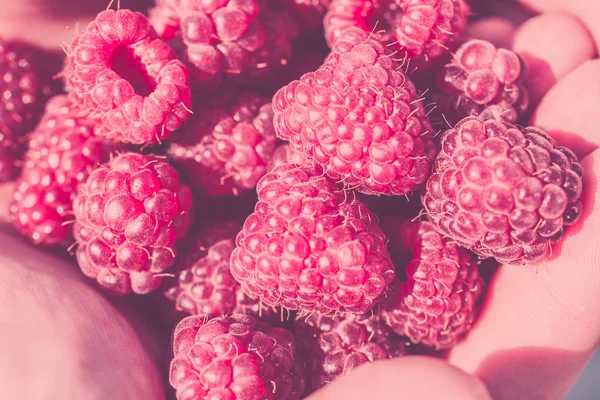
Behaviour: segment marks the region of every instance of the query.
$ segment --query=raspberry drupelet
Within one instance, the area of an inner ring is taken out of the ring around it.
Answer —
[[[292,53],[292,41],[297,35],[297,29],[289,13],[276,2],[269,4],[267,0],[160,0],[150,14],[152,23],[162,37],[169,40],[179,35],[183,42],[186,62],[190,67],[190,74],[200,80],[219,78],[223,75],[250,84],[270,77],[272,72],[287,62]]]
[[[238,194],[254,188],[259,179],[266,173],[267,164],[273,155],[277,140],[273,126],[273,113],[269,99],[261,97],[252,92],[247,92],[236,98],[233,103],[223,107],[219,106],[204,109],[186,123],[169,147],[167,155],[182,169],[194,184],[212,196]]]
[[[314,172],[311,168],[284,163],[266,175],[257,184],[258,202],[255,207],[255,212],[246,219],[243,229],[236,238],[237,248],[232,252],[231,271],[248,295],[270,306],[280,306],[305,313],[316,312],[327,314],[349,311],[359,313],[368,311],[394,278],[394,269],[385,246],[385,236],[376,224],[374,215],[360,202],[353,192],[339,190],[332,181]]]
[[[111,294],[122,295],[130,293],[144,294],[154,290],[161,284],[163,274],[175,261],[175,242],[186,233],[189,223],[189,213],[192,203],[190,188],[179,183],[178,172],[161,157],[127,152],[112,159],[109,163],[94,170],[84,184],[79,186],[78,192],[73,202],[75,216],[74,235],[78,245],[76,253],[78,264],[85,275],[95,280]]]
[[[486,120],[476,117],[468,117],[443,134],[442,148],[434,164],[434,170],[428,182],[422,199],[431,221],[440,232],[483,257],[495,257],[499,262],[514,264],[532,263],[545,257],[552,244],[560,240],[568,226],[576,223],[582,214],[583,171],[575,154],[567,148],[557,146],[553,139],[541,129],[534,127],[521,128],[495,120]]]
[[[176,389],[177,400],[214,399],[241,400],[251,399],[256,400],[266,399],[297,400],[302,398],[305,388],[304,365],[297,357],[295,340],[291,332],[285,329],[271,326],[246,315],[236,314],[212,319],[207,322],[202,316],[192,316],[184,319],[175,327],[173,344],[174,358],[171,362],[169,376],[171,385]]]
[[[385,324],[378,315],[363,315],[347,314],[342,317],[331,318],[314,314],[307,318],[302,318],[296,321],[294,327],[294,332],[298,346],[306,360],[307,375],[310,379],[307,386],[310,391],[315,391],[338,378],[349,373],[362,364],[402,356],[406,351],[405,345],[406,339],[395,335]]]
[[[367,194],[402,195],[420,187],[427,179],[436,150],[431,138],[433,132],[428,119],[414,85],[398,68],[393,59],[387,54],[377,35],[370,34],[357,27],[350,27],[340,33],[333,46],[331,53],[320,68],[279,90],[273,99],[274,124],[278,137],[289,141],[294,150],[302,154],[329,177],[342,182],[348,187]]]
[[[275,312],[269,307],[261,307],[258,301],[247,298],[241,289],[240,285],[233,277],[230,270],[231,253],[235,247],[235,238],[241,229],[241,224],[231,221],[224,221],[199,232],[190,248],[183,256],[181,262],[177,266],[180,270],[177,274],[177,281],[165,290],[165,296],[174,303],[176,310],[193,315],[200,315],[209,318],[236,313],[247,314],[259,317],[275,317]]]
[[[175,53],[155,32],[143,14],[122,9],[117,11],[109,10],[101,12],[72,43],[64,73],[72,89],[72,95],[99,125],[97,133],[116,141],[139,144],[147,144],[165,139],[190,116],[191,100],[187,68],[175,58]]]
[[[462,45],[457,51],[451,63],[447,64],[439,72],[438,78],[439,86],[447,95],[440,103],[447,118],[453,124],[468,116],[479,116],[485,119],[501,119],[510,123],[516,123],[521,116],[527,111],[529,103],[529,95],[527,89],[521,84],[526,75],[525,63],[519,55],[509,50],[497,48],[491,43],[481,40],[470,40]]]
[[[392,330],[400,335],[408,337],[414,343],[419,343],[442,350],[451,348],[467,335],[475,319],[482,296],[484,283],[479,274],[477,263],[471,254],[451,240],[440,235],[429,221],[418,223],[406,223],[400,226],[405,243],[412,252],[412,259],[406,267],[406,282],[395,281],[393,290],[386,300],[386,307],[381,316]]]
[[[22,173],[13,191],[13,200],[10,207],[11,218],[14,225],[21,234],[36,244],[53,245],[63,243],[67,239],[70,228],[69,222],[73,219],[72,212],[71,197],[76,191],[78,184],[85,182],[89,173],[97,164],[105,161],[111,149],[95,135],[93,126],[87,119],[80,117],[78,108],[65,95],[53,97],[47,104],[45,113],[37,127],[29,136],[29,148],[25,155]]]
[[[467,26],[467,17],[470,9],[464,0],[374,0],[370,1],[354,0],[332,0],[324,20],[325,34],[327,42],[331,45],[343,30],[350,26],[357,26],[368,32],[377,31],[381,36],[383,41],[393,50],[398,52],[399,57],[407,57],[411,59],[410,64],[411,68],[427,69],[445,58],[458,44]]]

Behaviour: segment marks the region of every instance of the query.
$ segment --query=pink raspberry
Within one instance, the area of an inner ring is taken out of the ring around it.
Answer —
[[[285,329],[271,326],[246,315],[235,314],[212,319],[207,322],[202,316],[192,316],[184,319],[175,327],[173,344],[174,356],[170,366],[170,383],[177,391],[177,400],[212,399],[225,399],[229,400],[244,399],[271,399],[292,400],[301,399],[305,388],[304,367],[297,357],[295,340],[291,332]]]
[[[450,348],[459,342],[469,331],[475,319],[484,284],[473,256],[467,251],[450,240],[437,233],[434,226],[428,222],[408,223],[400,227],[403,236],[412,253],[412,259],[406,267],[407,280],[403,282],[397,281],[390,297],[388,308],[381,314],[388,325],[398,334],[410,338],[412,342],[434,347],[439,350]]]
[[[495,257],[499,262],[515,264],[530,263],[542,259],[547,253],[552,243],[559,241],[568,226],[576,223],[582,213],[583,170],[575,154],[567,148],[557,146],[552,138],[543,131],[535,127],[521,128],[495,120],[483,120],[477,117],[467,117],[443,135],[442,149],[434,165],[434,171],[427,184],[422,199],[430,219],[439,231],[482,257]]]
[[[274,70],[286,63],[292,53],[292,42],[297,34],[295,25],[290,15],[277,4],[279,0],[272,5],[263,0],[162,0],[157,2],[157,7],[151,11],[151,21],[163,38],[172,39],[178,32],[181,36],[185,50],[185,57],[192,75],[201,80],[217,78],[221,75],[236,77],[246,83],[253,83],[256,79],[269,77]]]
[[[268,307],[260,308],[258,301],[247,298],[239,284],[233,277],[230,270],[230,260],[232,252],[235,247],[235,237],[241,229],[241,225],[236,222],[228,221],[218,223],[211,227],[200,232],[188,252],[183,257],[177,277],[177,282],[165,291],[166,297],[175,303],[175,308],[188,314],[204,316],[210,318],[233,313],[241,313],[256,316],[275,316],[275,312]]]
[[[327,176],[363,193],[372,194],[400,195],[405,194],[424,183],[429,174],[430,164],[435,155],[435,146],[431,140],[433,132],[413,83],[398,69],[391,56],[385,54],[384,47],[376,35],[371,35],[357,27],[350,27],[339,34],[325,63],[315,72],[305,74],[299,81],[294,81],[277,92],[273,99],[274,125],[279,138],[290,141],[293,148],[323,170]]]
[[[305,158],[303,154],[294,151],[290,145],[286,143],[277,147],[267,167],[268,172],[281,165],[286,164],[294,164],[302,166],[310,166],[309,161]]]
[[[515,123],[527,110],[529,103],[529,96],[527,90],[521,83],[525,79],[526,71],[524,62],[518,54],[506,49],[498,49],[491,43],[481,40],[470,40],[461,46],[457,51],[452,62],[446,65],[439,73],[440,88],[446,92],[448,96],[441,103],[443,110],[452,122],[456,122],[465,117],[473,115],[488,119],[502,119],[510,123]]]
[[[190,116],[191,96],[187,81],[187,69],[176,57],[169,45],[159,38],[145,16],[137,12],[122,9],[117,11],[109,10],[101,12],[72,43],[64,73],[70,81],[74,95],[91,116],[100,121],[98,133],[117,141],[142,144],[160,141],[179,128],[182,122]]]
[[[39,69],[42,56],[39,51],[21,43],[0,41],[0,183],[13,179],[18,173],[17,161],[23,156],[24,145],[27,141],[25,136],[34,126],[43,111],[43,104],[50,93],[50,89],[44,82],[44,74]],[[46,57],[45,62],[49,62]]]
[[[467,26],[467,17],[470,9],[464,0],[375,0],[371,1],[353,0],[332,0],[324,21],[326,41],[331,45],[344,29],[350,26],[356,26],[370,32],[380,32],[383,41],[394,48],[402,56],[406,56],[411,59],[410,65],[412,68],[427,69],[441,60],[458,44]]]
[[[179,183],[177,171],[163,159],[157,156],[149,156],[133,153],[127,153],[116,157],[91,173],[85,184],[79,186],[73,205],[76,220],[74,232],[78,246],[76,254],[79,265],[85,275],[96,280],[104,288],[113,294],[122,295],[132,292],[144,294],[154,290],[160,285],[164,271],[175,262],[175,242],[186,233],[189,223],[189,213],[192,203],[191,193],[188,187]]]
[[[330,318],[314,314],[307,319],[301,318],[295,322],[294,331],[299,348],[304,356],[307,364],[307,374],[310,378],[309,383],[309,389],[313,391],[318,389],[333,381],[339,377],[347,374],[362,364],[401,356],[405,354],[405,345],[406,339],[396,336],[376,314],[372,316],[348,314],[343,317]]]
[[[54,245],[64,242],[69,232],[69,223],[72,218],[71,196],[76,190],[78,184],[85,182],[91,169],[106,159],[110,149],[97,137],[93,134],[93,127],[88,120],[79,116],[79,109],[65,96],[61,95],[53,98],[47,103],[45,114],[37,127],[29,136],[29,149],[25,155],[22,175],[16,185],[13,194],[13,199],[10,210],[13,223],[20,233],[37,244]]]
[[[267,164],[274,153],[277,139],[273,127],[273,113],[269,99],[260,97],[252,92],[248,92],[239,96],[234,103],[224,107],[217,106],[210,109],[204,109],[184,126],[168,149],[168,154],[182,170],[186,171],[191,180],[198,186],[213,196],[241,193],[254,188],[259,179],[266,173]]]
[[[312,169],[291,164],[284,164],[276,168],[260,180],[257,186],[258,202],[255,207],[255,212],[246,219],[243,229],[236,238],[237,248],[232,252],[231,265],[232,273],[250,297],[259,299],[268,306],[279,306],[308,313],[315,311],[325,314],[348,311],[360,313],[368,311],[376,299],[394,278],[394,269],[385,246],[385,237],[375,222],[375,217],[355,196],[353,192],[339,190],[331,180],[315,173]]]

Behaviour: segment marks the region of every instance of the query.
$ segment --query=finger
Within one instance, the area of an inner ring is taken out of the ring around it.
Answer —
[[[600,235],[600,150],[596,150],[583,161],[586,178],[586,187],[583,198],[584,214],[582,220],[568,231],[562,244],[553,247],[553,256],[550,260],[531,266],[504,266],[500,268],[489,288],[480,318],[466,340],[451,352],[449,359],[451,363],[481,378],[486,384],[495,400],[514,399],[531,399],[564,398],[597,347],[600,336],[600,272],[599,264],[600,247],[595,245]]]
[[[0,233],[2,248],[0,255],[0,305],[0,355],[0,385],[3,399],[82,399],[93,400],[116,399],[165,399],[159,370],[130,323],[101,295],[88,286],[78,270],[51,256],[24,245],[16,238]]]
[[[479,39],[489,41],[497,47],[504,48],[510,48],[516,26],[513,22],[506,18],[498,17],[486,17],[488,18],[483,18],[469,25],[467,33],[467,38]]]
[[[543,98],[531,120],[531,124],[544,129],[554,137],[558,143],[570,148],[582,157],[594,150],[600,143],[600,129],[598,129],[598,112],[600,105],[600,60],[596,59],[585,62],[567,75],[552,88]]]
[[[443,360],[420,356],[409,356],[363,365],[348,375],[341,378],[310,396],[307,400],[321,400],[336,399],[353,400],[376,399],[393,399],[397,398],[408,399],[433,400],[441,399],[448,400],[491,400],[485,386],[477,379],[450,365]]]
[[[544,94],[559,80],[582,63],[593,58],[596,52],[595,45],[588,32],[578,19],[568,14],[560,13],[545,13],[530,19],[520,26],[514,36],[513,49],[523,57],[528,66],[528,77],[526,82],[533,104],[537,104]]]

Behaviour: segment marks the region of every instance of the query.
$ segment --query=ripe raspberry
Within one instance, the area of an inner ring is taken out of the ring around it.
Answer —
[[[395,335],[377,315],[371,316],[348,314],[343,317],[330,318],[314,314],[307,319],[301,319],[295,322],[294,333],[297,339],[298,346],[306,360],[307,375],[311,378],[308,384],[310,390],[317,390],[341,376],[348,374],[357,367],[365,363],[402,356],[405,352],[405,340]]]
[[[573,152],[566,148],[557,146],[551,137],[536,127],[520,128],[495,120],[485,120],[475,117],[467,117],[443,135],[442,149],[434,165],[434,172],[427,183],[423,201],[431,220],[440,232],[483,257],[494,256],[499,262],[517,264],[536,262],[545,256],[551,244],[558,241],[564,233],[566,227],[575,223],[583,213],[580,198],[583,186],[583,170]]]
[[[208,110],[204,109],[198,116],[194,116],[184,127],[169,147],[168,154],[181,170],[185,170],[192,181],[212,196],[240,193],[255,187],[257,182],[266,172],[267,164],[274,153],[277,139],[273,127],[273,113],[269,100],[249,92],[239,96],[235,103],[226,107],[217,106]]]
[[[444,58],[459,42],[462,35],[466,28],[469,8],[464,0],[375,0],[371,1],[353,0],[332,0],[331,4],[324,20],[325,36],[330,46],[346,27],[353,26],[359,27],[366,31],[381,31],[381,36],[383,41],[397,50],[401,56],[405,55],[411,59],[410,66],[427,69]]]
[[[281,165],[286,164],[293,164],[303,166],[310,166],[309,162],[304,155],[298,152],[294,151],[288,143],[278,146],[267,166],[267,172],[271,171],[275,168]]]
[[[313,163],[323,169],[326,175],[366,194],[400,195],[408,192],[425,182],[428,176],[431,162],[435,155],[435,147],[430,138],[433,132],[413,84],[397,67],[391,57],[384,54],[384,48],[376,35],[370,35],[359,28],[352,27],[343,31],[336,40],[331,53],[317,72],[305,74],[299,81],[294,81],[277,92],[273,99],[274,125],[279,138],[289,140],[294,150],[302,153]]]
[[[233,312],[247,314],[255,316],[275,316],[275,312],[266,306],[261,310],[258,301],[247,298],[244,294],[239,284],[232,276],[230,270],[230,262],[231,254],[235,246],[235,237],[241,229],[241,225],[236,222],[229,221],[218,223],[210,228],[201,231],[180,265],[177,282],[165,291],[166,297],[175,303],[175,308],[188,314],[205,316],[211,318],[223,315],[229,315]]]
[[[254,80],[269,77],[273,70],[286,63],[292,52],[292,42],[298,32],[290,15],[283,9],[274,5],[267,5],[267,0],[162,0],[157,2],[157,7],[150,12],[152,23],[164,39],[172,39],[178,32],[181,36],[185,47],[185,57],[193,76],[201,80],[218,78],[222,74],[241,79],[244,83],[253,83]]]
[[[521,83],[525,79],[526,71],[524,62],[516,53],[505,49],[498,49],[491,43],[481,40],[470,40],[461,46],[456,53],[452,62],[439,71],[439,87],[448,94],[448,98],[443,99],[442,107],[450,121],[455,123],[465,117],[473,115],[488,119],[502,119],[510,123],[515,123],[527,110],[529,103],[529,96],[527,90]]]
[[[236,314],[231,316],[215,318],[205,323],[204,317],[192,316],[182,320],[175,329],[173,346],[175,358],[170,363],[170,383],[177,391],[177,400],[208,399],[273,399],[292,400],[301,398],[305,388],[304,367],[296,355],[296,345],[293,335],[286,329],[271,326],[246,315]]]
[[[277,167],[262,178],[257,185],[258,201],[255,207],[255,212],[246,219],[243,229],[236,238],[237,247],[233,252],[231,260],[231,271],[250,297],[259,299],[265,304],[272,306],[282,306],[291,310],[301,310],[306,313],[316,311],[325,314],[349,311],[359,313],[369,311],[374,301],[394,278],[394,271],[385,244],[385,237],[375,222],[375,217],[355,196],[353,192],[340,191],[331,180],[316,174],[310,168],[287,164]]]
[[[189,213],[192,203],[191,192],[187,186],[180,184],[177,171],[164,160],[156,156],[149,156],[133,153],[126,153],[115,158],[91,173],[85,184],[80,185],[73,204],[76,221],[74,228],[75,237],[79,246],[76,253],[79,265],[85,275],[97,280],[99,284],[113,294],[123,295],[132,291],[139,294],[144,294],[154,290],[160,285],[163,272],[171,266],[175,259],[174,243],[184,235],[189,225]]]
[[[47,86],[43,84],[44,79],[37,67],[41,63],[39,51],[19,43],[0,41],[0,183],[10,180],[15,177],[18,172],[16,161],[21,158],[26,140],[25,136],[34,126],[43,110],[43,103],[49,94],[50,90]]]
[[[69,78],[73,93],[78,100],[102,125],[97,133],[117,141],[141,144],[163,140],[190,116],[190,90],[187,83],[187,68],[175,58],[175,54],[169,46],[159,38],[144,15],[139,13],[121,9],[117,11],[109,10],[101,12],[72,43],[64,74]]]
[[[475,318],[484,283],[479,274],[476,263],[471,255],[464,249],[435,231],[435,227],[429,222],[413,223],[404,224],[401,228],[405,242],[413,252],[412,259],[406,267],[407,281],[403,282],[396,281],[394,289],[389,299],[389,305],[382,315],[386,322],[397,334],[409,337],[412,342],[434,347],[439,350],[449,348],[455,345],[468,333]]]
[[[69,230],[68,222],[72,219],[71,195],[75,192],[78,184],[82,183],[87,179],[89,171],[107,158],[110,149],[97,137],[93,134],[93,127],[86,118],[81,118],[75,105],[64,95],[53,97],[47,104],[45,114],[36,129],[30,134],[29,149],[25,155],[22,175],[15,187],[10,211],[13,223],[20,233],[37,244],[54,245],[63,242],[67,237]]]

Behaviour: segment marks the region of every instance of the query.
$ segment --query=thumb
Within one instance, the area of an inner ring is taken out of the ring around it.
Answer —
[[[445,400],[491,400],[489,393],[482,382],[475,377],[466,373],[442,360],[434,358],[421,356],[407,356],[363,365],[348,375],[342,377],[309,397],[308,400],[344,399],[349,400],[404,398],[408,399],[435,400],[443,398]]]

